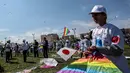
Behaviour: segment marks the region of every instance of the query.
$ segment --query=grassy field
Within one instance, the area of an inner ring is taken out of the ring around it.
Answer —
[[[4,59],[2,58],[0,58],[0,63],[3,68],[4,66],[5,72],[12,72],[10,73],[20,71],[26,68],[30,68],[30,67],[34,66],[39,62],[40,58],[33,58],[32,54],[31,56],[27,58],[27,63],[24,63],[23,60],[22,55],[18,56],[20,57],[13,57],[13,60],[12,58],[11,63],[5,63]]]
[[[23,58],[22,55],[20,55],[17,57],[13,57],[13,60],[12,58],[11,63],[5,63],[4,58],[2,57],[0,57],[0,65],[4,68],[5,72],[3,73],[17,73],[15,72],[23,71],[25,69],[29,69],[38,65],[39,65],[40,60],[44,58],[43,57],[41,53],[40,52],[40,57],[36,58],[38,57],[34,58],[33,55],[34,54],[30,54],[29,58],[28,56],[27,58],[27,62],[25,62],[27,63],[23,62]],[[61,63],[55,68],[53,68],[50,70],[46,69],[48,70],[38,68],[30,73],[46,73],[47,70],[48,72],[49,73],[55,73],[56,72],[68,64],[75,60],[76,59],[69,59],[66,63],[63,59],[59,58],[54,58],[59,62]],[[49,57],[53,57],[51,56],[57,52],[49,52]]]
[[[44,59],[43,58],[41,53],[39,58],[35,58],[34,59],[33,54],[29,54],[31,55],[27,58],[27,63],[24,63],[23,60],[22,55],[18,56],[20,57],[13,57],[13,60],[12,58],[11,63],[5,63],[3,58],[1,56],[0,58],[0,62],[1,66],[5,69],[5,72],[3,73],[13,73],[24,70],[25,69],[29,69],[39,64],[40,59]],[[31,72],[32,73],[55,73],[61,69],[75,60],[77,59],[72,58],[65,62],[64,60],[59,58],[55,58],[59,63],[57,67],[49,69],[40,69],[39,67]],[[130,56],[130,47],[126,45],[125,46],[125,50],[124,54],[128,56]],[[56,52],[50,52],[49,55],[49,57],[53,57],[51,56]],[[130,67],[130,60],[128,60],[129,65]]]

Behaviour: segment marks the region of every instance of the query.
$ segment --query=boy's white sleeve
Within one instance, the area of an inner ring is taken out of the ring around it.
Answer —
[[[107,55],[118,56],[122,55],[124,48],[124,39],[122,31],[116,27],[112,27],[114,28],[109,29],[109,36],[111,43],[109,46],[105,47],[97,47],[98,51],[102,53]]]
[[[117,27],[113,27],[110,31],[111,42],[113,42],[110,44],[118,46],[120,49],[124,50],[124,39],[122,31],[118,28]]]

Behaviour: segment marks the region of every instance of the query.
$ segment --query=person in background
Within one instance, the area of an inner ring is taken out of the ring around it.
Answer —
[[[34,39],[33,49],[34,47],[34,57],[39,57],[38,48],[39,44],[36,39],[35,41]]]
[[[10,44],[11,47],[10,52],[10,59],[12,59],[13,55],[12,54],[13,50],[13,46],[11,42]]]
[[[27,56],[27,54],[28,46],[25,40],[23,40],[22,48],[23,50],[23,61],[26,62]]]
[[[0,45],[0,49],[1,57],[3,57],[4,49],[3,45],[1,43]]]
[[[114,25],[110,23],[107,23],[107,15],[106,8],[102,5],[95,5],[92,10],[90,14],[91,14],[93,19],[98,26],[94,29],[93,28],[92,35],[92,46],[87,49],[88,51],[87,50],[86,54],[90,54],[95,53],[95,55],[104,56],[105,56],[110,60],[124,73],[130,73],[130,69],[128,67],[127,61],[123,53],[124,51],[124,39],[122,31],[117,27]]]
[[[48,39],[47,41],[46,37],[44,37],[43,46],[44,50],[43,48],[43,54],[44,58],[48,58]]]
[[[68,40],[66,40],[65,43],[65,47],[66,47],[70,48],[71,46],[71,42]]]
[[[14,47],[15,53],[15,57],[18,56],[18,55],[19,51],[18,53],[19,47],[17,43],[16,42]]]
[[[56,43],[56,50],[59,51],[62,47],[62,42],[59,38]]]
[[[30,52],[33,53],[33,44],[30,44]]]
[[[5,45],[5,51],[4,49],[5,55],[5,59],[6,63],[9,63],[10,61],[10,56],[11,46],[10,41],[9,39]]]
[[[91,42],[90,35],[86,35],[85,37],[84,35],[86,42],[86,46],[89,47],[91,46]]]
[[[60,38],[61,48],[65,47],[64,46],[64,42],[62,38]]]
[[[84,40],[86,47],[84,48],[86,48],[83,52],[83,56],[86,57],[85,50],[86,52],[87,48],[89,48],[91,45],[91,33],[88,35],[84,36]]]
[[[53,51],[57,51],[56,46],[56,41],[53,41]]]
[[[27,48],[28,48],[27,51],[27,56],[29,56],[30,48],[30,46],[28,42],[26,42]]]
[[[50,40],[48,46],[49,52],[53,50],[53,42],[51,41]]]
[[[82,35],[81,36],[81,40],[79,46],[80,46],[81,54],[81,59],[83,57],[84,53],[86,50],[90,45],[90,42],[87,38],[86,40],[86,36]]]
[[[79,41],[76,41],[75,45],[75,49],[78,50],[79,50],[80,46],[79,45]]]

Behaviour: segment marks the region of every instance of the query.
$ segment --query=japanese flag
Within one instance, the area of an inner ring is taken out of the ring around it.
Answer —
[[[63,58],[66,62],[76,51],[76,50],[69,48],[66,47],[62,48],[56,53],[62,57],[60,58]]]
[[[120,36],[118,34],[117,36],[113,36],[111,40],[112,40],[112,44],[118,44],[120,41]]]

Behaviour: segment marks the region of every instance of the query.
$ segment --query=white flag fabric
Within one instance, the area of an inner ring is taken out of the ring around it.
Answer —
[[[60,58],[63,58],[66,62],[76,51],[76,50],[69,48],[66,47],[62,48],[56,53],[62,57]]]
[[[57,66],[58,62],[53,58],[44,58],[43,61],[46,65],[51,66]]]

